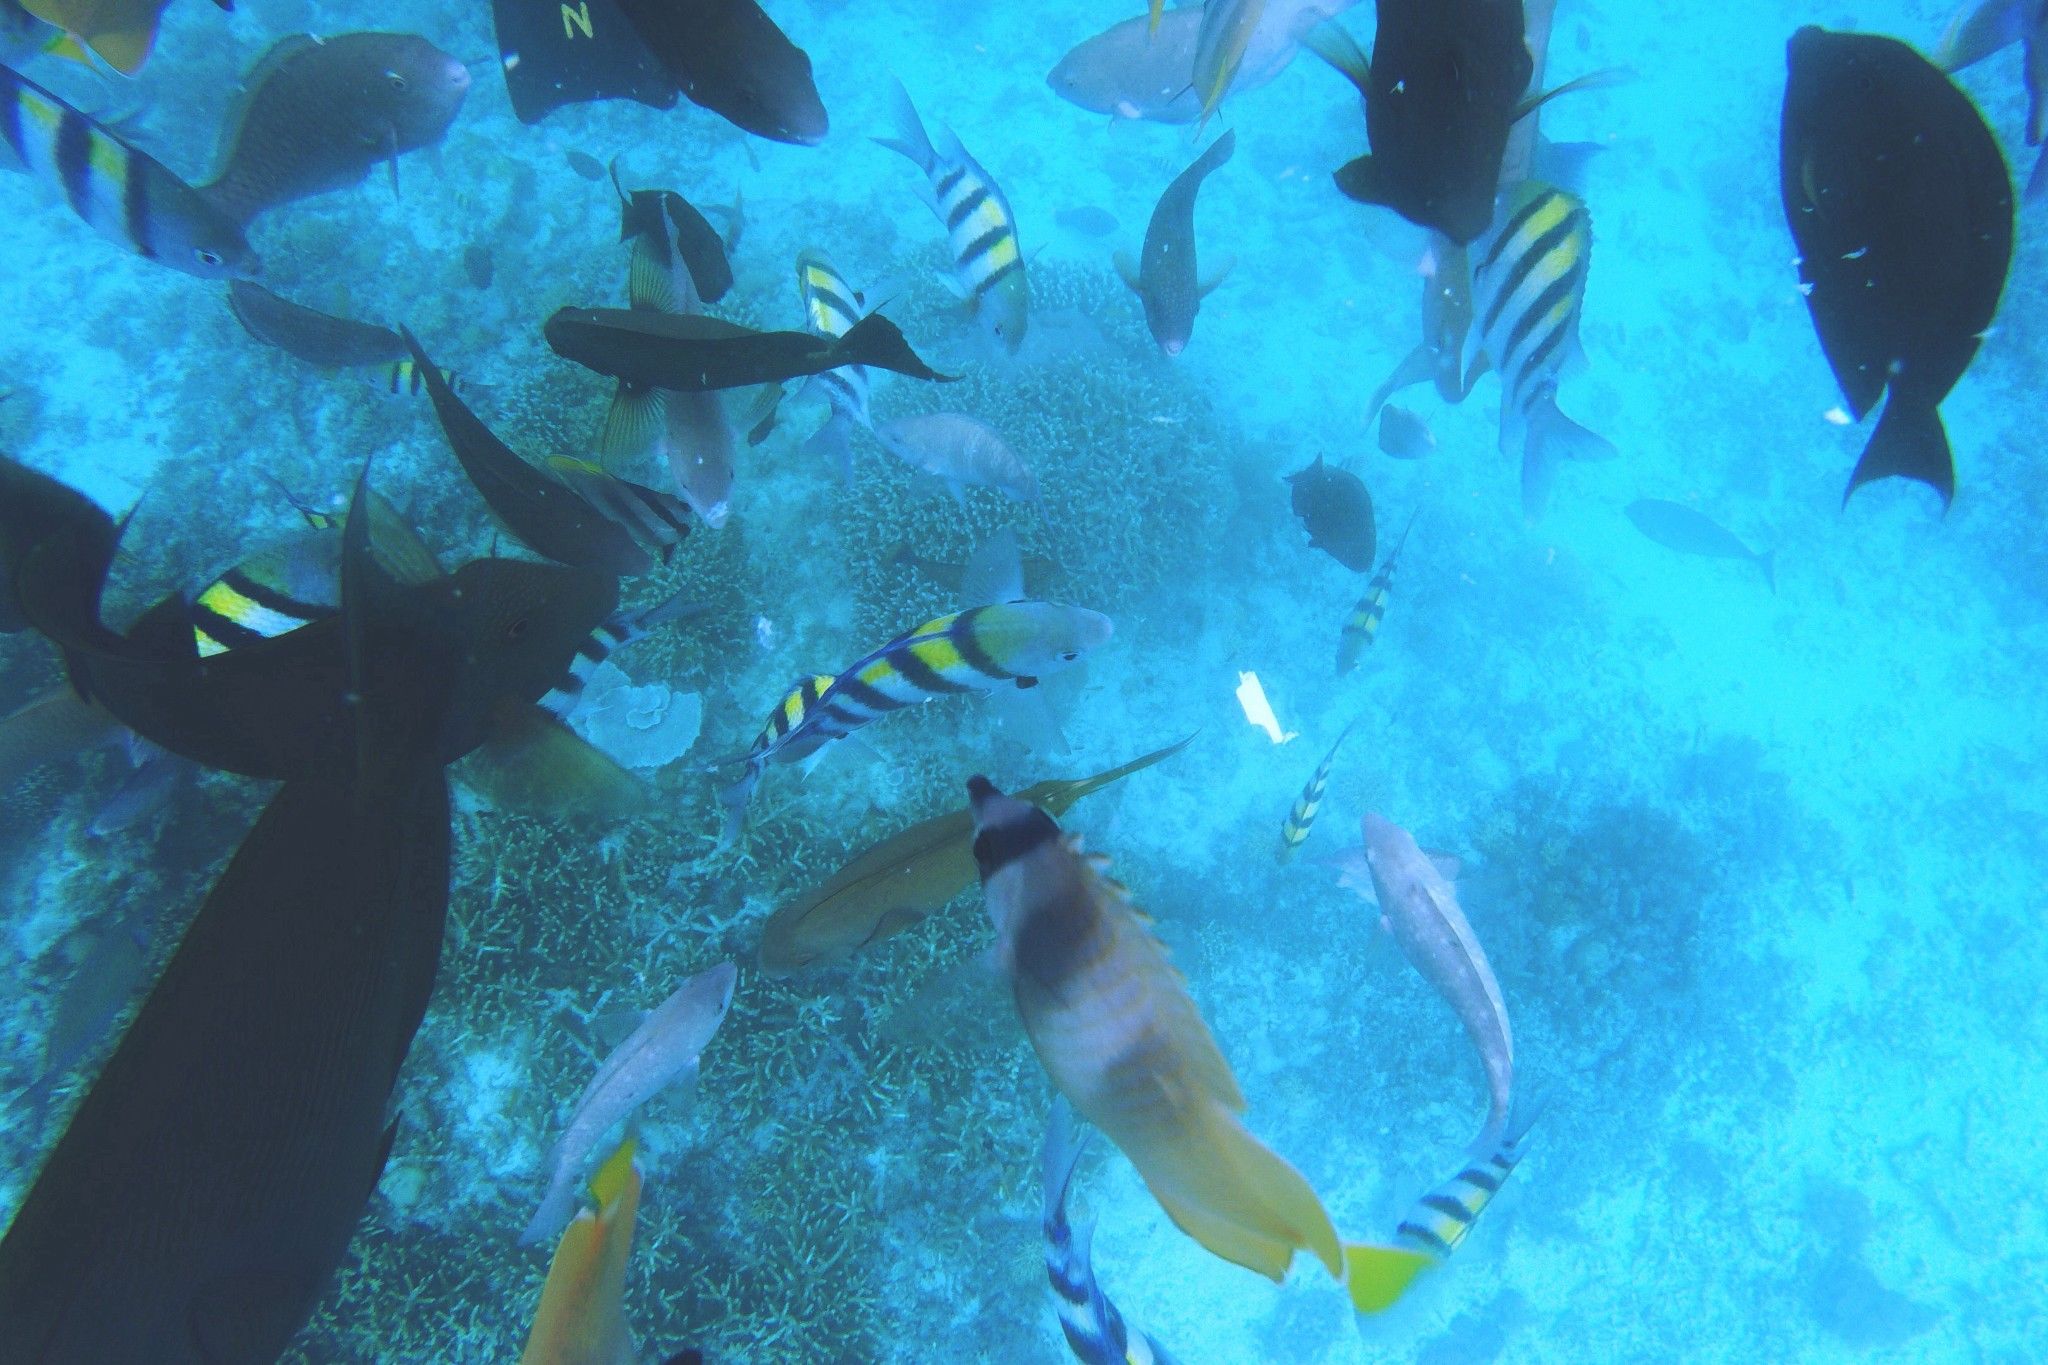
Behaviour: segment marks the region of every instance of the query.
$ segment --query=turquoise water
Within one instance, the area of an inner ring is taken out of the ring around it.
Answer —
[[[1410,389],[1439,446],[1422,462],[1381,455],[1364,404],[1416,337],[1418,234],[1336,195],[1327,172],[1364,148],[1356,94],[1311,57],[1223,107],[1238,150],[1200,194],[1203,259],[1236,257],[1179,358],[1161,358],[1108,253],[1137,246],[1158,192],[1197,152],[1187,128],[1110,122],[1054,98],[1044,72],[1122,9],[1092,4],[919,6],[782,1],[773,16],[812,57],[833,130],[818,148],[750,139],[703,110],[588,103],[521,126],[498,79],[486,6],[418,7],[404,21],[480,73],[440,152],[257,220],[268,286],[326,310],[411,326],[497,431],[526,454],[589,453],[611,386],[549,353],[538,324],[558,307],[621,299],[614,192],[571,169],[572,149],[746,217],[726,316],[797,328],[796,253],[822,247],[958,385],[876,376],[875,417],[956,408],[994,424],[1037,471],[1045,513],[974,490],[964,512],[861,434],[853,487],[801,450],[816,404],[741,455],[728,524],[696,533],[632,599],[682,590],[715,608],[618,656],[630,677],[702,699],[702,735],[684,759],[651,771],[645,812],[596,833],[458,800],[450,938],[432,1007],[399,1083],[397,1146],[339,1274],[287,1359],[321,1362],[515,1359],[548,1259],[514,1241],[545,1186],[547,1151],[606,1044],[594,1017],[658,1002],[687,974],[736,958],[741,982],[693,1096],[655,1101],[640,1125],[647,1184],[625,1307],[650,1360],[696,1344],[714,1361],[1065,1360],[1040,1261],[1038,1154],[1049,1090],[992,968],[980,891],[848,964],[779,980],[755,968],[763,918],[872,842],[959,803],[971,772],[1011,785],[1096,771],[1196,731],[1194,744],[1066,817],[1154,918],[1249,1099],[1248,1126],[1304,1173],[1348,1238],[1386,1238],[1417,1195],[1455,1171],[1485,1098],[1458,1022],[1324,864],[1375,810],[1464,861],[1461,897],[1514,1020],[1518,1090],[1548,1099],[1521,1166],[1459,1252],[1389,1314],[1365,1321],[1307,1257],[1277,1287],[1183,1237],[1106,1142],[1077,1181],[1102,1286],[1183,1362],[2038,1359],[2048,1222],[2037,1186],[2048,1105],[2040,872],[2047,863],[2048,559],[2037,434],[2048,273],[2039,208],[2022,209],[2007,296],[1981,355],[1943,407],[1959,467],[1954,507],[1901,480],[1840,496],[1866,432],[1827,419],[1840,400],[1800,299],[1776,181],[1785,38],[1808,21],[1934,43],[1950,16],[1938,6],[1559,6],[1548,78],[1626,66],[1637,79],[1548,105],[1546,136],[1606,143],[1583,184],[1595,241],[1568,411],[1622,451],[1563,471],[1546,517],[1525,523],[1514,459],[1496,452],[1497,380],[1455,407]],[[494,534],[420,399],[383,392],[376,371],[318,372],[248,338],[209,284],[122,253],[26,176],[3,176],[13,267],[0,284],[0,449],[135,515],[110,603],[125,612],[208,578],[296,521],[265,475],[324,500],[364,463],[451,562],[490,553]],[[1049,683],[1067,752],[1022,754],[975,697],[884,719],[810,773],[770,769],[741,844],[721,851],[712,761],[745,748],[792,676],[836,669],[955,601],[890,551],[955,562],[1003,525],[1065,570],[1045,594],[1110,613],[1117,635],[1077,673]],[[92,926],[142,924],[160,961],[269,793],[254,782],[203,774],[125,832],[90,830],[127,760],[105,748],[15,779],[0,832],[0,1094],[29,1085]],[[127,112],[136,141],[189,180],[203,178],[236,80],[278,36],[394,25],[388,8],[246,0],[231,17],[187,0],[133,84],[39,57],[24,70],[95,113]],[[888,129],[893,72],[1008,192],[1030,264],[1034,332],[1016,359],[990,354],[938,280],[943,242],[908,163],[867,139]],[[1280,479],[1322,454],[1366,480],[1386,546],[1417,515],[1378,637],[1356,673],[1332,676],[1337,629],[1366,582],[1306,545]],[[1776,594],[1750,564],[1678,556],[1640,536],[1621,509],[1645,496],[1691,503],[1776,560]],[[12,1097],[0,1122],[0,1207],[16,1208],[113,1032],[39,1123]],[[1961,76],[2024,180],[2025,95],[2010,51]],[[1279,822],[1332,740],[1356,720],[1303,856],[1275,865]],[[50,649],[0,636],[0,713],[58,679]],[[1292,740],[1276,747],[1232,697],[1254,671]],[[1083,205],[1119,220],[1106,240],[1055,225]],[[493,258],[487,289],[464,268],[470,246]]]

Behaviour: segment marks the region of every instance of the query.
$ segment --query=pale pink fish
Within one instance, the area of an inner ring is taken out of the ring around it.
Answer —
[[[938,478],[964,506],[964,487],[970,485],[990,487],[1018,501],[1036,504],[1040,501],[1036,475],[991,426],[964,414],[945,412],[893,419],[876,425],[873,431],[882,445],[914,468]]]
[[[1451,1004],[1478,1052],[1487,1077],[1490,1101],[1487,1121],[1472,1150],[1490,1153],[1506,1129],[1511,1102],[1513,1042],[1505,1005],[1491,966],[1458,902],[1454,882],[1455,864],[1426,855],[1410,834],[1378,814],[1367,814],[1363,821],[1364,846],[1337,855],[1342,884],[1379,905],[1382,923],[1413,967]]]
[[[576,1212],[580,1184],[587,1160],[605,1134],[651,1097],[696,1068],[699,1054],[714,1036],[729,1009],[737,972],[730,960],[688,979],[606,1058],[578,1102],[569,1126],[552,1151],[550,1184],[543,1201],[519,1240],[525,1245],[537,1244],[559,1235]]]
[[[665,448],[676,489],[709,528],[721,528],[729,516],[736,441],[719,392],[670,391],[664,394],[667,430]]]

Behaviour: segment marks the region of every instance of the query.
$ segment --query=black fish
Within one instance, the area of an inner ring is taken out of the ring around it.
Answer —
[[[1937,408],[1970,364],[1996,311],[2011,261],[2014,211],[2010,173],[1995,140],[1970,100],[1933,64],[1896,39],[1804,27],[1788,42],[1788,78],[1781,125],[1781,192],[1809,311],[1837,383],[1859,421],[1887,394],[1883,412],[1851,476],[1843,501],[1865,482],[1898,474],[1929,484],[1947,504],[1954,494],[1954,461]]]
[[[521,564],[510,596],[475,582],[463,596],[381,579],[369,553],[367,520],[352,514],[345,537],[342,617],[320,640],[339,667],[303,671],[309,634],[287,636],[299,657],[269,654],[272,690],[317,692],[342,717],[343,740],[288,776],[197,913],[163,974],[60,1138],[0,1244],[0,1351],[10,1361],[147,1361],[173,1365],[258,1365],[283,1352],[342,1257],[392,1144],[391,1092],[434,985],[449,889],[449,808],[441,740],[515,693],[514,676],[561,668],[613,598],[605,581],[575,570]],[[18,580],[75,571],[81,561],[47,553],[70,535],[97,530],[48,516],[73,511],[41,498],[29,553],[8,564]],[[98,594],[93,583],[28,596],[53,601]]]
[[[1378,0],[1378,26],[1369,62],[1342,29],[1328,24],[1304,41],[1354,83],[1364,100],[1370,152],[1335,172],[1337,187],[1352,200],[1389,207],[1420,226],[1436,229],[1461,246],[1471,243],[1490,223],[1509,131],[1533,75],[1533,62],[1525,42],[1522,0]]]
[[[423,376],[427,392],[450,448],[488,506],[506,529],[531,551],[562,563],[595,568],[618,575],[637,575],[649,571],[654,563],[626,528],[567,485],[535,469],[506,445],[468,408],[408,331],[403,334],[412,354],[415,375]]]
[[[1321,454],[1312,465],[1285,478],[1291,486],[1291,507],[1310,534],[1309,547],[1321,549],[1355,572],[1371,571],[1377,546],[1372,499],[1363,481],[1348,471],[1327,468]]]
[[[1198,278],[1194,230],[1195,199],[1206,177],[1229,160],[1234,151],[1234,131],[1227,131],[1170,183],[1158,202],[1148,224],[1140,260],[1134,264],[1121,252],[1115,263],[1125,282],[1140,298],[1150,332],[1166,356],[1178,356],[1189,340],[1202,297],[1220,280],[1220,275],[1205,283]]]
[[[565,155],[568,164],[573,171],[584,179],[595,182],[605,178],[606,166],[595,157],[578,149],[569,149]]]
[[[577,5],[550,6],[527,0],[494,0],[493,11],[509,95],[520,121],[533,124],[564,103],[625,98],[663,109],[675,106],[679,93],[749,132],[784,142],[815,144],[824,138],[829,121],[813,82],[808,55],[793,45],[753,0],[583,0]]]
[[[563,308],[548,320],[543,331],[551,348],[566,359],[637,386],[684,391],[705,391],[779,382],[852,364],[884,368],[920,379],[948,382],[955,378],[935,372],[916,355],[895,325],[879,313],[870,313],[839,338],[821,337],[807,332],[759,331],[702,315],[666,314],[648,310]]]
[[[241,224],[278,204],[359,185],[379,162],[388,162],[395,189],[397,155],[438,143],[457,114],[469,89],[470,75],[462,63],[418,35],[391,33],[352,33],[321,39],[292,34],[273,46],[244,80],[244,94],[225,122],[217,177],[198,190],[217,208]]]
[[[621,201],[620,242],[630,244],[629,295],[631,306],[667,312],[694,312],[699,303],[718,303],[733,285],[733,275],[724,238],[694,206],[674,191],[645,189],[628,192],[619,181],[617,161],[613,161],[612,179]],[[676,274],[678,262],[687,271],[688,295]]]
[[[251,337],[309,363],[326,368],[388,363],[406,354],[404,340],[392,329],[320,312],[285,299],[259,284],[236,279],[229,284],[229,305],[234,315]]]

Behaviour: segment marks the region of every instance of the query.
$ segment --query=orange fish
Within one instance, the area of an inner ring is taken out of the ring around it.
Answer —
[[[68,33],[124,75],[135,75],[153,48],[160,16],[169,0],[20,0],[22,8],[28,13]]]
[[[643,1181],[634,1159],[636,1142],[629,1136],[593,1176],[590,1189],[597,1207],[581,1211],[564,1231],[553,1257],[532,1328],[520,1359],[520,1365],[634,1365],[638,1358],[622,1303],[624,1278]]]

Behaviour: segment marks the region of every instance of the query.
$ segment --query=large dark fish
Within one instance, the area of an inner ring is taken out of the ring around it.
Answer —
[[[1198,276],[1194,229],[1195,200],[1206,177],[1229,160],[1234,151],[1234,131],[1227,131],[1166,187],[1149,221],[1139,262],[1133,263],[1120,252],[1116,265],[1125,282],[1140,297],[1150,332],[1164,354],[1175,357],[1187,346],[1202,297],[1220,281],[1220,276],[1205,283]]]
[[[324,367],[375,365],[394,361],[407,354],[404,339],[393,329],[325,313],[291,302],[260,285],[238,279],[229,285],[229,307],[250,336],[311,364]]]
[[[610,596],[582,572],[523,563],[457,595],[382,579],[369,553],[367,521],[351,516],[343,562],[343,612],[335,631],[308,630],[223,657],[261,660],[273,690],[311,690],[340,717],[337,742],[295,766],[198,912],[161,978],[59,1140],[0,1245],[0,1358],[9,1361],[148,1361],[171,1365],[257,1365],[281,1354],[340,1260],[391,1147],[391,1092],[433,987],[450,882],[446,736],[482,732],[475,718],[518,690],[514,677],[559,669]],[[45,520],[38,540],[6,566],[23,585],[90,565],[57,552],[67,534],[98,529]],[[97,594],[90,582],[70,594],[28,589],[34,603]],[[244,723],[266,727],[276,716],[244,715]]]
[[[247,242],[240,226],[161,164],[64,101],[6,66],[0,66],[0,167],[12,163],[57,192],[76,215],[102,235],[134,253],[202,278],[238,278],[260,273],[260,261]]]
[[[568,484],[533,467],[508,447],[469,409],[408,331],[403,335],[414,359],[414,373],[423,376],[432,405],[452,452],[500,523],[528,549],[562,563],[595,568],[614,574],[633,575],[647,572],[654,562],[628,529]]]
[[[1995,313],[2011,261],[2014,209],[2010,175],[1997,143],[1970,100],[1933,64],[1894,38],[1829,32],[1809,25],[1791,37],[1781,129],[1781,192],[1807,305],[1837,383],[1859,421],[1885,396],[1884,409],[1845,489],[1844,502],[1862,484],[1896,474],[1926,482],[1948,503],[1954,493],[1953,457],[1937,408],[1969,366]]]
[[[494,0],[493,12],[507,86],[517,117],[532,124],[565,103],[625,98],[663,109],[675,106],[679,93],[749,132],[778,141],[814,145],[825,137],[829,121],[813,80],[808,55],[793,45],[754,0],[582,0],[578,5],[548,5],[529,0]]]
[[[463,63],[418,35],[395,33],[351,33],[324,39],[292,34],[274,45],[245,79],[244,93],[225,121],[216,178],[199,190],[221,211],[244,225],[260,212],[291,201],[359,185],[379,162],[388,163],[395,189],[398,155],[439,143],[462,106],[472,78]]]
[[[1354,200],[1389,207],[1417,225],[1435,229],[1460,245],[1469,244],[1489,226],[1507,138],[1535,69],[1525,41],[1522,0],[1378,0],[1378,28],[1369,62],[1344,31],[1331,24],[1304,41],[1352,81],[1364,99],[1370,153],[1346,164],[1334,175],[1339,189]]]
[[[1372,570],[1377,545],[1372,499],[1363,481],[1349,471],[1328,469],[1321,454],[1312,465],[1285,477],[1291,488],[1291,508],[1310,534],[1309,547],[1321,549],[1352,570],[1363,573]]]
[[[562,308],[548,320],[543,331],[551,349],[568,360],[634,385],[684,391],[704,391],[780,382],[798,376],[817,374],[848,364],[864,364],[928,380],[947,382],[953,378],[931,369],[916,355],[895,325],[878,313],[869,313],[839,338],[822,337],[806,332],[763,332],[707,316],[662,313],[651,310]]]

